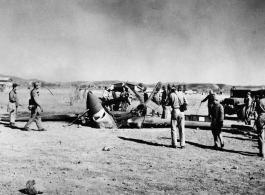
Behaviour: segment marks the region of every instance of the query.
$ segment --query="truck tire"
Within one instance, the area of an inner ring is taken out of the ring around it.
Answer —
[[[245,107],[241,107],[243,108],[239,110],[237,114],[238,118],[244,121],[245,121],[245,116],[246,118],[245,114],[246,106],[243,106]]]

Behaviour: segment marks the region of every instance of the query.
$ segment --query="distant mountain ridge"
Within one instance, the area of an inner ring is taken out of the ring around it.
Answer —
[[[14,83],[17,83],[21,85],[22,86],[27,86],[31,83],[37,81],[38,81],[46,85],[56,85],[55,83],[47,82],[42,80],[36,79],[26,79],[18,77],[7,75],[0,74],[0,77],[8,77],[12,79]]]
[[[13,81],[18,83],[23,86],[27,86],[33,82],[36,81],[42,82],[44,85],[49,86],[60,86],[64,87],[73,86],[89,86],[87,85],[94,86],[107,86],[116,83],[123,82],[127,82],[125,81],[116,80],[96,81],[83,81],[63,82],[47,82],[42,80],[36,79],[25,79],[18,77],[0,74],[0,77],[8,77],[12,78]],[[195,90],[199,91],[212,90],[216,91],[219,90],[225,91],[229,91],[233,85],[220,84],[208,83],[193,83],[173,82],[164,82],[163,84],[167,85],[168,83],[176,85],[181,85],[185,86],[187,90]],[[240,88],[262,88],[262,85],[258,86],[257,85],[249,86],[251,85],[244,86],[240,86],[234,85],[235,87]],[[156,83],[152,84],[146,84],[142,84],[148,87],[153,87],[157,84]],[[141,83],[139,82],[134,82],[128,81],[135,84]]]

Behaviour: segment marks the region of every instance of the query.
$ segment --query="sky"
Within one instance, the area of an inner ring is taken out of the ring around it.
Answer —
[[[235,85],[265,85],[265,0],[259,0],[37,0],[0,0],[0,74],[15,76],[27,79],[38,79],[51,82],[116,80],[140,82],[151,84],[157,82],[220,83]]]

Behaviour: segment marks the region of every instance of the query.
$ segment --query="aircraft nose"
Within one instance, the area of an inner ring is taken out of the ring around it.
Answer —
[[[89,109],[91,114],[92,114],[92,115],[97,113],[102,109],[104,108],[102,107],[100,99],[95,96],[95,95],[90,92],[87,95],[87,109]]]

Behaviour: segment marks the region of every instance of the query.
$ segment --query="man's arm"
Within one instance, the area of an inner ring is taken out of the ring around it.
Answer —
[[[208,96],[205,97],[207,98],[205,98],[200,102],[204,102],[208,100],[209,98],[209,94]]]
[[[224,109],[222,105],[221,104],[219,110],[220,116],[220,120],[219,118],[220,122],[223,122],[224,118]]]
[[[185,95],[183,95],[183,99],[185,104],[188,105],[188,103],[187,99]]]

